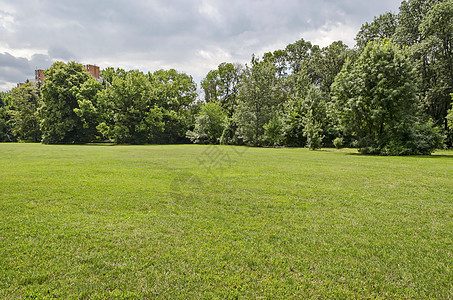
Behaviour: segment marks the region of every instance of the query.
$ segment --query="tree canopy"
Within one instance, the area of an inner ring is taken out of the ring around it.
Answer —
[[[265,53],[261,58],[253,54],[249,64],[222,62],[201,80],[200,91],[190,75],[171,69],[144,73],[138,70],[107,68],[101,71],[101,82],[96,81],[80,64],[57,62],[45,72],[46,78],[43,87],[30,83],[0,95],[0,141],[44,142],[54,144],[104,142],[135,144],[156,143],[217,143],[259,146],[286,146],[307,147],[313,150],[324,146],[357,147],[364,153],[405,155],[410,154],[426,154],[441,146],[444,135],[448,146],[453,146],[453,120],[450,95],[453,91],[453,0],[403,0],[398,12],[386,12],[365,23],[357,34],[355,48],[350,48],[340,40],[322,48],[302,38],[280,49]]]
[[[435,142],[440,139],[435,136],[435,129],[427,133],[421,133],[420,106],[416,94],[416,74],[407,54],[397,46],[388,40],[369,42],[356,62],[348,62],[337,77],[332,87],[333,93],[333,109],[339,120],[342,132],[354,136],[362,153],[377,154],[429,154],[440,146]],[[426,138],[434,143],[425,143]],[[434,136],[422,136],[430,133]]]
[[[41,104],[41,101],[39,89],[35,88],[31,81],[23,85],[13,89],[11,93],[10,109],[11,121],[13,125],[12,132],[18,139],[19,141],[28,142],[40,142],[41,138],[40,121],[38,117],[38,109]]]
[[[66,64],[62,62],[55,62],[52,67],[45,71],[46,78],[41,89],[43,104],[40,108],[42,139],[43,143],[56,144],[68,144],[90,142],[90,137],[84,123],[74,110],[79,108],[79,100],[83,85],[90,80],[90,75],[81,64],[73,62]]]

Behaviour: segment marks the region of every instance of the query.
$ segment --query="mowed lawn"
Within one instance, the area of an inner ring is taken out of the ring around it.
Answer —
[[[354,150],[323,150],[254,148],[222,146],[179,145],[161,146],[114,146],[104,145],[54,146],[35,144],[0,144],[0,298],[27,298],[146,299],[150,298],[213,299],[388,298],[453,298],[453,151],[443,151],[429,157],[382,157],[358,155]]]

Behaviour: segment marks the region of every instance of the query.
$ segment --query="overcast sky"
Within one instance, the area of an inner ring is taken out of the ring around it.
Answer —
[[[397,12],[400,0],[201,0],[58,0],[0,0],[0,90],[11,89],[18,82],[34,77],[34,68],[46,69],[56,60],[75,61],[85,64],[95,64],[103,68],[111,66],[148,71],[173,68],[192,75],[198,84],[208,71],[215,68],[222,62],[249,62],[252,54],[261,55],[266,52],[280,49],[302,38],[320,46],[326,46],[335,40],[341,40],[350,46],[354,46],[354,38],[363,23],[382,13],[389,11]]]

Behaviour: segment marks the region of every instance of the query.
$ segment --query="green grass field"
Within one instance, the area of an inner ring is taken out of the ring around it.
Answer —
[[[335,150],[311,151],[304,149],[283,149],[185,145],[175,146],[49,146],[37,144],[0,144],[0,298],[77,298],[96,299],[201,298],[235,299],[366,298],[453,298],[453,151],[444,151],[430,157],[381,157],[357,155],[354,150]]]

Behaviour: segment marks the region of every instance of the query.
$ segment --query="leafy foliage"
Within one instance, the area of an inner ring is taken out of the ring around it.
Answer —
[[[278,146],[282,144],[282,129],[283,129],[281,117],[280,119],[279,116],[274,116],[268,123],[263,126],[264,130],[264,134],[263,139],[265,143],[266,144],[270,146]]]
[[[191,76],[184,73],[179,73],[175,70],[159,70],[153,73],[144,74],[139,71],[125,71],[121,69],[108,69],[100,74],[107,77],[106,88],[98,94],[98,110],[100,118],[97,128],[105,138],[116,143],[142,144],[147,143],[175,143],[186,141],[185,134],[191,125],[190,120],[191,107],[196,99],[196,86]]]
[[[449,93],[453,92],[452,77],[452,43],[451,39],[452,17],[452,1],[438,0],[410,0],[402,2],[398,16],[398,26],[394,38],[395,41],[401,45],[408,46],[412,61],[414,61],[420,79],[417,93],[422,99],[424,103],[426,112],[432,117],[436,125],[443,127],[444,131],[448,129],[446,117],[448,109],[450,106]],[[453,136],[451,131],[449,134],[450,138],[448,142],[451,145],[453,141]]]
[[[213,144],[218,144],[223,133],[224,129],[225,122],[227,117],[227,112],[219,103],[215,102],[209,102],[204,105],[201,109],[201,111],[196,118],[195,130],[191,131],[187,131],[187,135],[193,143]]]
[[[98,98],[102,89],[102,84],[90,77],[90,78],[81,85],[80,89],[76,95],[78,107],[73,110],[81,120],[86,133],[89,137],[91,141],[98,140],[102,137],[101,136],[97,128],[102,119],[102,113],[99,108],[99,102]]]
[[[344,139],[342,137],[338,137],[333,140],[333,145],[336,147],[334,148],[341,149],[344,145]]]
[[[201,86],[204,92],[205,102],[217,102],[229,112],[230,116],[233,114],[234,107],[237,103],[237,98],[239,85],[243,69],[243,66],[239,64],[225,63],[221,63],[216,70],[210,71],[202,81]]]
[[[10,142],[15,141],[15,138],[12,132],[11,124],[12,126],[11,116],[9,113],[10,103],[12,102],[11,97],[11,93],[9,92],[0,92],[0,142]]]
[[[312,70],[311,73],[312,84],[319,86],[322,92],[326,94],[330,94],[330,88],[335,79],[336,75],[340,72],[346,60],[351,54],[351,50],[342,41],[337,41],[323,48],[319,51],[314,52],[311,57],[309,64],[309,70]]]
[[[41,99],[38,90],[33,83],[29,82],[21,86],[16,88],[11,91],[11,102],[12,108],[10,112],[14,126],[12,130],[13,134],[22,142],[40,142],[41,138],[40,121],[38,117],[38,108],[41,104]]]
[[[283,124],[282,133],[282,142],[284,145],[296,147],[304,147],[306,143],[306,138],[303,133],[304,123],[304,111],[302,111],[302,102],[307,96],[311,86],[311,80],[305,70],[305,68],[297,73],[289,75],[283,83],[289,98],[283,105],[283,111],[281,115]]]
[[[420,107],[416,97],[415,82],[415,75],[412,65],[408,59],[406,53],[388,40],[369,43],[357,61],[348,63],[337,77],[333,87],[333,99],[335,109],[344,133],[352,133],[357,139],[361,153],[374,154],[405,155],[410,154],[428,154],[441,145],[435,142],[427,146],[422,143],[424,139],[440,141],[436,136],[436,130],[429,130],[429,125],[420,126]]]
[[[453,130],[453,109],[450,109],[448,112],[447,118],[448,124],[448,128],[449,126],[450,130]],[[453,92],[451,95],[453,101]]]
[[[155,142],[164,144],[175,143],[182,143],[187,142],[186,133],[188,129],[193,125],[190,123],[192,110],[197,96],[196,90],[197,88],[191,76],[184,73],[180,73],[173,69],[168,70],[159,70],[153,73],[147,73],[155,99],[157,102],[158,107],[162,108],[163,116],[162,120],[164,124],[163,131],[157,134],[157,138]]]
[[[142,73],[138,71],[129,71],[124,76],[113,76],[110,87],[102,91],[99,95],[99,100],[104,122],[100,123],[97,127],[102,134],[108,139],[117,143],[125,143],[134,144],[153,143],[158,132],[162,132],[164,127],[162,110],[157,105],[152,93],[151,85],[146,76]]]
[[[391,12],[386,13],[374,18],[373,22],[370,23],[366,22],[361,28],[355,39],[359,49],[364,49],[368,43],[368,42],[383,39],[391,39],[395,33],[397,28],[397,16]]]
[[[309,92],[306,98],[302,102],[303,120],[304,126],[303,130],[303,134],[307,139],[307,147],[311,150],[313,150],[321,148],[324,137],[322,133],[324,128],[327,121],[327,113],[326,104],[324,101],[322,94],[320,90],[316,88],[312,88]]]
[[[424,54],[424,61],[426,68],[429,68],[429,78],[425,78],[427,91],[425,98],[430,115],[441,125],[447,130],[447,123],[445,118],[450,107],[450,95],[453,91],[453,1],[445,1],[437,4],[432,7],[422,21],[419,28],[423,40],[420,47]]]
[[[411,46],[420,43],[422,40],[422,36],[419,27],[425,17],[434,4],[441,2],[446,0],[404,0],[401,4],[399,9],[398,18],[398,25],[395,31],[395,36],[394,34],[395,41],[401,45],[407,46]]]
[[[308,147],[313,150],[323,146],[357,146],[365,153],[392,154],[430,153],[434,148],[442,146],[442,136],[447,133],[449,146],[453,144],[453,136],[450,93],[453,93],[453,46],[453,2],[444,0],[404,0],[398,13],[387,12],[364,24],[356,36],[357,46],[352,49],[339,40],[323,48],[301,39],[282,48],[266,54],[260,59],[253,55],[249,66],[225,62],[209,72],[201,82],[205,102],[198,101],[197,87],[191,76],[172,70],[160,70],[150,73],[109,68],[102,71],[103,83],[97,83],[80,65],[57,63],[49,70],[46,83],[42,88],[43,99],[39,115],[44,143],[79,143],[95,141],[136,144],[153,143],[163,144],[192,142],[197,143],[210,143]],[[20,130],[22,124],[32,124],[33,109],[11,107],[11,103],[0,107],[0,140],[39,140],[39,130],[31,137]],[[400,51],[393,43],[405,49]]]
[[[52,67],[45,71],[46,78],[41,89],[43,101],[40,111],[42,138],[43,143],[50,144],[65,144],[82,143],[90,141],[92,137],[81,118],[75,113],[75,109],[79,109],[79,101],[83,84],[88,81],[91,77],[81,64],[73,62],[66,64],[62,62],[55,62]]]
[[[281,82],[276,76],[277,69],[272,63],[253,61],[253,65],[244,71],[244,77],[239,89],[238,103],[233,117],[237,123],[238,127],[236,132],[237,136],[247,144],[252,145],[262,145],[264,141],[264,126],[272,119],[282,103],[283,97],[281,86]]]

